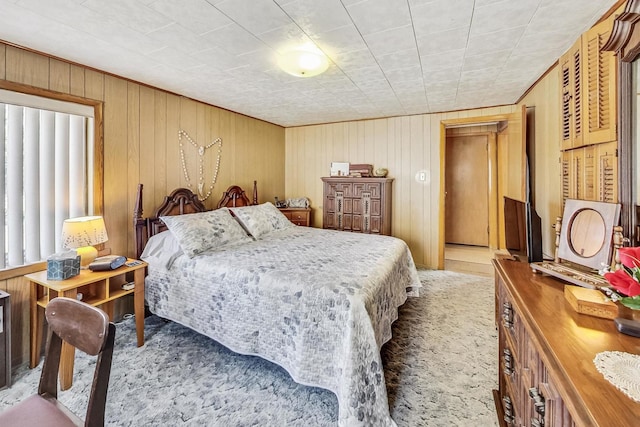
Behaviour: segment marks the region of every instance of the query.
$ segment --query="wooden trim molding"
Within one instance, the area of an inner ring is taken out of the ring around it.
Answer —
[[[635,202],[633,198],[633,166],[634,156],[633,152],[636,145],[632,139],[632,126],[634,121],[632,107],[632,96],[635,96],[632,86],[632,62],[637,59],[640,53],[640,26],[635,25],[640,21],[640,0],[628,0],[624,12],[615,18],[609,39],[602,48],[603,51],[612,51],[616,53],[618,64],[617,86],[618,100],[618,158],[619,186],[619,202],[621,206],[621,225],[623,229],[623,235],[629,237],[634,245],[639,243],[635,232],[638,222],[634,208]]]

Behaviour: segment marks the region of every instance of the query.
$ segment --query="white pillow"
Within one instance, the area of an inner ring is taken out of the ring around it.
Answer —
[[[164,231],[149,238],[142,254],[141,255],[141,259],[147,262],[153,268],[170,269],[173,263],[183,252],[178,241],[170,231]]]
[[[171,216],[166,216],[160,218],[177,239],[181,248],[186,255],[191,258],[200,253],[210,249],[234,243],[249,242],[252,240],[232,216],[227,208],[222,208],[217,210],[203,212],[199,213]]]
[[[259,205],[230,208],[237,219],[242,225],[253,237],[257,239],[276,230],[279,230],[295,226],[292,222],[287,219],[270,201]]]

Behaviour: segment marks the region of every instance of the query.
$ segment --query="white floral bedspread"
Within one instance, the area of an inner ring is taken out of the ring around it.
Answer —
[[[390,416],[380,352],[381,346],[391,338],[391,325],[397,318],[397,309],[409,296],[417,294],[420,283],[410,251],[402,240],[391,237],[298,227],[294,227],[272,233],[257,241],[205,252],[192,258],[180,256],[169,270],[150,267],[146,283],[146,297],[150,310],[159,316],[178,322],[218,341],[235,352],[260,356],[285,368],[296,382],[328,389],[337,395],[339,406],[339,424],[345,426],[363,425],[382,426],[395,426]]]

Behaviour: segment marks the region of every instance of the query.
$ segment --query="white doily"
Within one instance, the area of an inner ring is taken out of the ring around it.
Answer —
[[[598,371],[612,384],[636,402],[640,402],[640,355],[636,355],[628,353],[615,351],[605,351],[597,354],[593,361]]]

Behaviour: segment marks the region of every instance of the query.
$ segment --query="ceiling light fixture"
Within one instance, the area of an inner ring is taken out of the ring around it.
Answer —
[[[329,61],[325,54],[315,46],[310,45],[306,45],[289,50],[281,55],[277,64],[287,73],[297,77],[312,77],[320,74],[327,70],[329,66]]]

